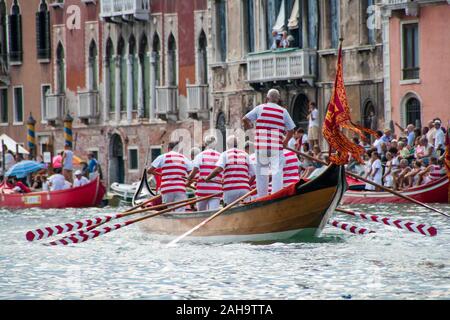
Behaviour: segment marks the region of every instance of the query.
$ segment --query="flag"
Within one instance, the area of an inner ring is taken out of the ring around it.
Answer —
[[[342,132],[342,128],[346,128],[356,133],[362,138],[364,138],[364,132],[374,135],[377,135],[373,130],[367,129],[355,124],[351,122],[350,112],[344,84],[342,54],[342,41],[339,50],[336,77],[334,87],[328,107],[323,128],[323,134],[330,147],[330,161],[338,165],[342,165],[348,163],[350,154],[356,160],[361,163],[363,163],[363,157],[365,150],[363,147],[355,144]],[[331,154],[331,150],[335,150],[337,154]]]

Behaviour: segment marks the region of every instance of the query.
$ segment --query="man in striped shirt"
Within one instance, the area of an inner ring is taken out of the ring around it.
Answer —
[[[186,190],[186,179],[189,173],[192,169],[192,163],[188,158],[174,150],[178,143],[174,142],[170,142],[168,145],[168,153],[161,155],[154,160],[148,172],[150,174],[157,175],[161,175],[161,186],[162,202],[165,203],[175,202],[187,199]],[[176,210],[178,212],[184,212],[186,209],[182,207]],[[161,174],[156,170],[161,168]]]
[[[237,138],[234,136],[230,136],[227,140],[227,150],[221,154],[216,164],[216,167],[206,179],[207,182],[212,180],[214,177],[223,172],[223,198],[226,205],[231,203],[244,195],[250,191],[250,186],[252,182],[252,176],[254,176],[254,169],[250,162],[248,154],[244,151],[237,148]]]
[[[267,96],[268,103],[257,106],[243,118],[245,130],[253,127],[254,122],[256,126],[256,157],[257,161],[256,168],[256,177],[258,197],[262,197],[268,195],[269,178],[272,174],[273,193],[277,192],[283,188],[283,174],[284,160],[283,149],[288,147],[288,143],[294,134],[295,125],[287,110],[278,105],[281,98],[279,91],[275,89],[270,89]]]
[[[196,176],[198,179],[196,186],[196,197],[202,197],[223,192],[222,191],[222,174],[218,174],[215,178],[208,182],[205,180],[216,167],[216,164],[221,154],[215,150],[216,143],[216,139],[213,135],[205,138],[205,150],[194,157],[193,168],[188,178],[187,186],[189,186]],[[197,207],[199,211],[211,210],[215,210],[220,207],[220,202],[222,194],[215,197],[198,202]]]

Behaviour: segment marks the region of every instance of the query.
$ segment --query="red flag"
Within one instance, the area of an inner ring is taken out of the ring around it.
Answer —
[[[330,99],[323,129],[323,134],[330,146],[330,150],[336,150],[337,153],[330,156],[330,162],[340,165],[348,163],[350,153],[358,162],[363,163],[362,157],[365,152],[363,147],[355,144],[346,137],[342,131],[342,127],[348,129],[356,133],[362,138],[364,138],[364,132],[374,135],[377,135],[373,130],[367,129],[352,123],[345,88],[343,74],[342,51],[342,42],[340,44],[338,59],[336,77],[333,92]]]

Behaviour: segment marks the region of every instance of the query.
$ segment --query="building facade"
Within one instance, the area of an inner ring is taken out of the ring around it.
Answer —
[[[445,127],[449,119],[450,111],[449,101],[450,97],[450,69],[447,61],[450,56],[450,47],[448,22],[450,18],[450,3],[446,1],[398,1],[386,0],[384,4],[384,21],[385,47],[388,53],[385,57],[384,70],[389,87],[387,106],[392,116],[392,121],[397,122],[404,127],[409,124],[413,124],[417,126],[426,125],[437,116],[443,121]]]

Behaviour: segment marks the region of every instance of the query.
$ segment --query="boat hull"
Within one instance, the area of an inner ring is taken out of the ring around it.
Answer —
[[[444,177],[429,184],[410,189],[401,193],[423,203],[449,203],[449,181],[447,177]],[[407,200],[394,195],[388,192],[355,191],[348,190],[344,195],[342,200],[342,204],[350,205],[353,204],[372,204],[395,203],[411,203]]]
[[[231,209],[197,230],[189,238],[190,240],[206,242],[253,242],[282,241],[319,236],[340,200],[345,190],[345,181],[342,167],[330,166],[321,176],[298,187],[297,194],[282,198],[252,203]],[[169,238],[181,235],[199,224],[215,212],[199,212],[197,213],[187,213],[169,214],[145,220],[141,223],[141,227],[144,231]]]
[[[105,193],[105,188],[98,178],[83,186],[66,190],[47,192],[36,192],[24,194],[12,194],[0,193],[0,207],[5,208],[23,209],[28,208],[56,209],[69,208],[80,208],[98,206],[101,202]]]

